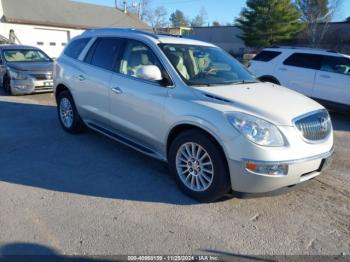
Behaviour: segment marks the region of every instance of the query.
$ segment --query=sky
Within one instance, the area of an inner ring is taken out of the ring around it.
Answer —
[[[236,17],[238,17],[241,10],[245,5],[246,1],[244,0],[151,0],[152,5],[153,9],[159,6],[164,6],[168,11],[169,15],[177,9],[182,10],[188,18],[192,18],[197,15],[203,6],[208,14],[208,22],[218,21],[224,25],[227,23],[232,23]],[[334,21],[343,21],[345,18],[350,16],[350,0],[343,0],[343,4],[335,16]],[[74,0],[77,1],[110,6],[114,6],[115,0]],[[134,1],[138,2],[139,0],[126,0],[130,3]],[[119,6],[121,6],[122,0],[118,0]]]

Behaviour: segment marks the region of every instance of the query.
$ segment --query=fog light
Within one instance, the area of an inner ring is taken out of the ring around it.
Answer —
[[[284,164],[262,164],[251,162],[247,162],[246,165],[246,169],[251,172],[259,174],[269,175],[274,176],[278,176],[287,175],[288,173],[288,165]]]

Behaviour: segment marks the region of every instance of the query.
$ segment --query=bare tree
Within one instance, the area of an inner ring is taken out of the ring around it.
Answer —
[[[165,7],[164,6],[160,6],[151,12],[150,11],[147,17],[146,16],[146,21],[151,25],[154,31],[156,31],[161,28],[164,28],[168,26],[168,16],[167,18],[168,13]]]
[[[194,27],[200,27],[205,25],[207,21],[208,17],[208,15],[206,10],[203,6],[200,10],[198,15],[194,17],[194,18],[191,22],[191,26]]]
[[[302,15],[301,19],[305,22],[306,26],[305,32],[307,40],[311,46],[316,48],[319,47],[327,32],[329,28],[329,24],[333,19],[336,13],[343,2],[343,0],[295,0],[296,5]]]
[[[146,22],[146,20],[150,15],[153,11],[151,7],[152,1],[153,0],[130,0],[132,1],[128,1],[127,8],[128,12],[129,12],[138,17],[141,21]]]

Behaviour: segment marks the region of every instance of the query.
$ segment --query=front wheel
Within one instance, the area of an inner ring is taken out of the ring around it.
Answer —
[[[3,81],[3,87],[5,91],[8,95],[12,95],[11,82],[10,78],[6,76],[5,77]]]
[[[69,92],[68,91],[64,91],[59,94],[58,99],[58,105],[57,107],[59,120],[64,130],[69,133],[74,134],[82,132],[84,130],[85,126],[76,108],[73,98]]]
[[[169,165],[170,171],[175,177],[177,184],[184,193],[201,202],[211,202],[219,199],[229,192],[231,187],[229,173],[226,160],[224,155],[218,144],[209,136],[203,132],[195,130],[190,130],[181,134],[175,139],[170,148],[169,155]]]

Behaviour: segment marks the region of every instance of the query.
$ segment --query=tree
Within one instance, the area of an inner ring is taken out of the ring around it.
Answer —
[[[176,10],[175,12],[170,15],[170,19],[169,19],[173,27],[187,26],[189,25],[189,21],[188,20],[185,16],[183,12],[179,10]]]
[[[248,46],[255,47],[267,47],[275,44],[292,40],[296,35],[299,32],[303,29],[303,25],[300,20],[301,15],[294,5],[290,0],[247,0],[247,7],[243,8],[240,16],[236,21],[236,25],[242,30],[242,34],[240,37]]]
[[[146,22],[146,21],[153,11],[151,7],[152,1],[153,0],[139,0],[137,1],[132,1],[131,4],[127,6],[127,11],[138,17],[141,21]]]
[[[326,22],[330,20],[329,0],[296,0],[295,2],[298,9],[302,15],[301,18],[304,22],[311,23],[318,21],[316,22]]]
[[[152,27],[154,31],[156,31],[161,28],[167,27],[168,23],[167,18],[168,13],[165,7],[163,6],[159,6],[161,7],[157,7],[156,9],[149,13],[146,20]]]
[[[318,47],[321,43],[327,32],[329,28],[329,24],[332,20],[337,10],[341,4],[343,0],[295,0],[296,6],[302,15],[301,18],[306,24],[306,28],[305,32],[307,40],[312,47]]]
[[[213,21],[212,24],[212,26],[216,27],[221,26],[220,22],[218,21]]]
[[[202,7],[201,10],[200,10],[198,15],[196,16],[195,17],[191,22],[191,26],[194,27],[200,27],[205,25],[207,21],[207,13],[204,7]]]
[[[350,23],[350,15],[349,17],[345,19],[345,22]]]

